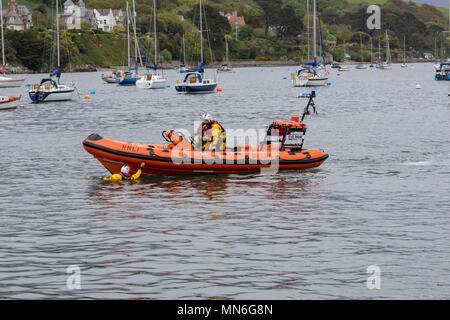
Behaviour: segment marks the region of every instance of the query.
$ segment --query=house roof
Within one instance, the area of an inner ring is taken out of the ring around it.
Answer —
[[[67,0],[64,4],[64,7],[74,6],[74,4],[71,0]]]
[[[26,15],[30,14],[30,12],[27,7],[23,5],[19,5],[18,7],[18,11],[19,15]]]
[[[97,13],[98,11],[100,15],[103,16],[108,16],[112,10],[113,9],[96,9]]]
[[[5,16],[6,25],[22,25],[24,24],[21,18],[13,11],[12,12],[11,10],[12,14],[6,15]]]

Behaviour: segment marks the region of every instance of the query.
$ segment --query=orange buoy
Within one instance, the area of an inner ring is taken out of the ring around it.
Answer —
[[[85,95],[84,99],[85,98],[86,99],[90,99],[90,96],[89,95]]]
[[[217,92],[222,92],[222,88],[220,87],[218,87],[217,90]]]
[[[20,105],[20,108],[24,108],[24,105]]]

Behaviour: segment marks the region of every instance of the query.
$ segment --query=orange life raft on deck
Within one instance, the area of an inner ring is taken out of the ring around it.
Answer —
[[[116,141],[104,138],[97,134],[92,134],[83,141],[84,148],[96,158],[112,173],[120,172],[121,167],[125,164],[130,165],[132,171],[137,171],[141,163],[145,163],[142,174],[146,175],[163,174],[228,173],[257,172],[264,168],[269,168],[277,170],[290,169],[295,170],[312,168],[320,166],[329,156],[324,151],[316,149],[303,150],[303,141],[307,126],[295,116],[289,121],[275,121],[268,128],[264,141],[258,146],[244,145],[222,151],[203,151],[194,149],[195,142],[192,138],[189,140],[181,134],[173,131],[163,131],[163,136],[168,142],[163,145],[140,144]],[[316,95],[309,95],[310,99],[302,118],[308,113],[308,106],[314,106],[312,98]]]

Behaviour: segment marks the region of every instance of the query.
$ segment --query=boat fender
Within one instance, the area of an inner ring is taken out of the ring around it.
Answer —
[[[163,147],[163,151],[162,149],[163,152],[168,152],[173,149],[174,145],[175,144],[166,142]]]

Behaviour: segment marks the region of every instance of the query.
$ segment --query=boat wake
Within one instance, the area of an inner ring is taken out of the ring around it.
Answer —
[[[402,163],[402,165],[413,166],[430,166],[435,164],[435,161],[431,160],[428,160],[424,161],[408,162]]]

